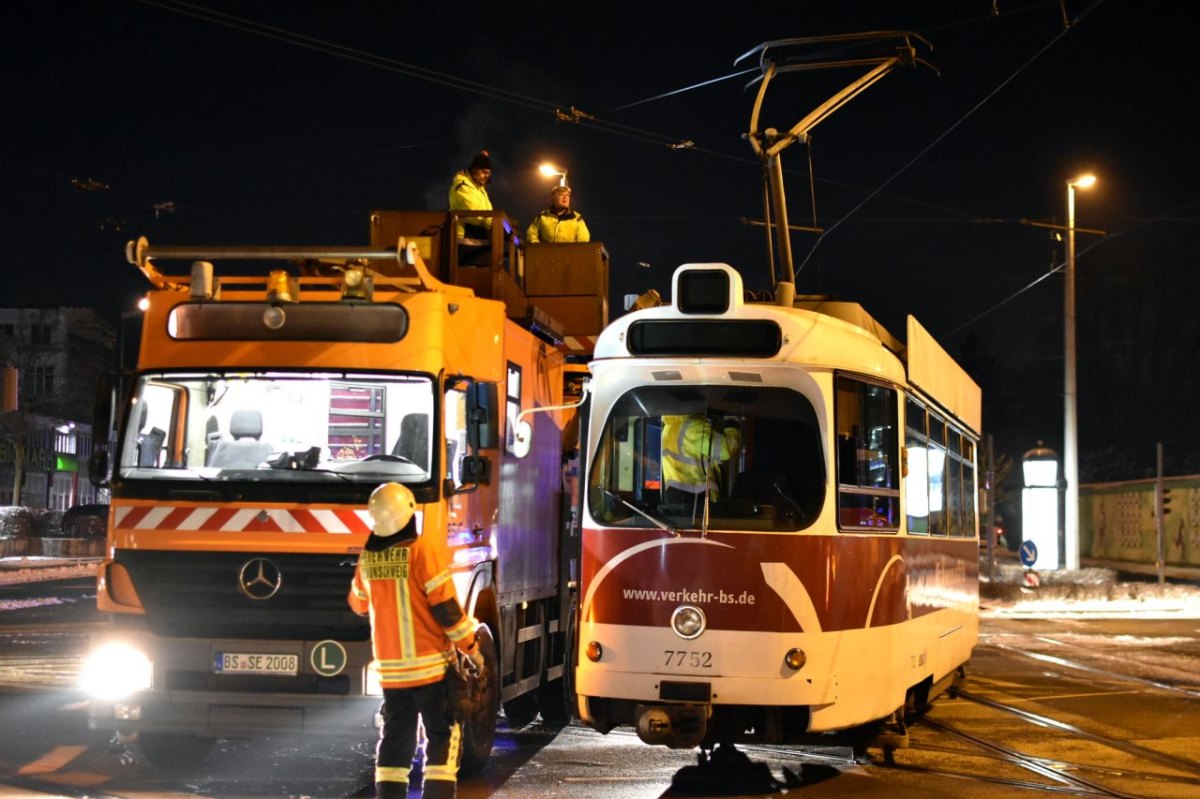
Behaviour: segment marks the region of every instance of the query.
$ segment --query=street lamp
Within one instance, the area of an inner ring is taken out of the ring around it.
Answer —
[[[567,187],[567,171],[564,169],[561,170],[556,166],[548,162],[541,164],[538,168],[539,173],[543,176],[548,178],[559,177],[559,186]]]
[[[1067,182],[1067,235],[1064,292],[1064,412],[1063,477],[1065,482],[1064,517],[1065,568],[1072,571],[1079,568],[1079,529],[1076,358],[1075,259],[1075,188],[1088,189],[1097,182],[1094,174],[1083,174]]]

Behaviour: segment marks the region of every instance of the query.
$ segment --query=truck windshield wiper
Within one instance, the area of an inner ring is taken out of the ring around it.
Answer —
[[[617,494],[605,488],[599,489],[606,495],[620,503],[652,523],[658,528],[679,538],[680,534],[677,529],[667,524],[641,508],[627,501]]]

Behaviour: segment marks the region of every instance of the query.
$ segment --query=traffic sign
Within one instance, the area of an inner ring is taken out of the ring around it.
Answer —
[[[1018,553],[1020,561],[1025,567],[1030,568],[1036,563],[1038,555],[1036,544],[1031,540],[1027,540],[1022,543]]]
[[[346,650],[339,642],[331,640],[324,640],[314,645],[310,657],[310,662],[314,671],[322,676],[329,677],[339,674],[346,666],[348,659]]]

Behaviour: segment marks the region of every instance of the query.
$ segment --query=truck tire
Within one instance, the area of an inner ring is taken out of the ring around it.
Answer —
[[[510,729],[517,730],[532,722],[537,717],[539,709],[538,697],[535,689],[503,703],[504,714]]]
[[[215,745],[215,738],[175,733],[151,733],[143,732],[138,735],[138,744],[150,763],[160,770],[176,772],[194,769],[205,760]]]
[[[539,685],[537,696],[538,706],[543,722],[547,725],[557,727],[565,726],[573,719],[577,711],[577,697],[574,684],[574,674],[578,648],[576,614],[576,603],[572,602],[566,621],[566,628],[564,632],[564,672],[561,678]]]
[[[486,663],[480,676],[471,682],[471,708],[462,722],[462,752],[460,764],[460,773],[467,776],[479,773],[485,766],[489,758],[495,734],[500,704],[500,678],[498,658],[492,633],[486,625],[481,625],[477,630],[476,635],[480,651]]]

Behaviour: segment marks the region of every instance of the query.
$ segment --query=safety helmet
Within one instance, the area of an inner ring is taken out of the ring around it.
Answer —
[[[393,535],[406,527],[415,513],[416,505],[414,497],[410,489],[403,485],[395,482],[389,482],[381,485],[374,490],[369,499],[368,510],[373,522],[375,535],[385,537]]]

